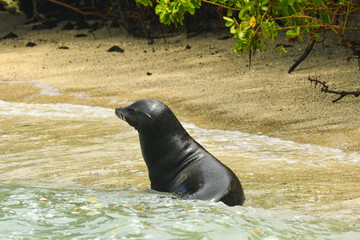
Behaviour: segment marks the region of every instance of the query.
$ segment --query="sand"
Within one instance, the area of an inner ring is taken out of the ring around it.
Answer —
[[[29,25],[21,25],[21,19],[10,27],[3,20],[2,24],[8,27],[0,32],[0,37],[11,31],[17,34],[19,39],[0,40],[0,79],[4,81],[26,81],[17,85],[0,84],[0,99],[6,101],[36,103],[68,103],[115,108],[142,98],[154,98],[164,102],[171,107],[181,121],[191,123],[204,128],[233,130],[270,136],[282,139],[351,151],[360,152],[360,99],[353,96],[347,96],[335,103],[331,103],[337,96],[323,93],[306,79],[310,76],[327,82],[331,89],[349,91],[360,90],[358,61],[355,57],[347,61],[352,52],[338,46],[335,38],[331,38],[322,46],[318,43],[308,58],[291,74],[287,73],[288,68],[303,53],[306,43],[299,43],[288,49],[288,53],[280,56],[275,47],[278,42],[269,44],[267,51],[255,53],[249,70],[248,55],[235,53],[232,49],[235,40],[231,38],[222,41],[223,36],[229,36],[228,30],[224,29],[199,34],[189,39],[184,31],[179,31],[166,38],[166,42],[162,39],[155,39],[155,44],[149,45],[147,39],[135,38],[131,36],[122,29],[111,29],[111,36],[107,28],[103,28],[91,34],[84,30],[76,30],[64,31],[60,30],[64,23],[54,30],[31,31]],[[347,200],[359,197],[359,163],[350,165],[344,164],[330,164],[326,166],[308,167],[301,172],[293,167],[281,170],[275,165],[258,171],[260,177],[247,185],[248,189],[264,188],[264,184],[271,184],[270,180],[276,172],[281,172],[277,184],[286,183],[308,189],[319,183],[327,185],[322,191],[335,194],[337,200]],[[48,86],[46,94],[39,88],[32,81],[38,81]],[[122,53],[106,51],[115,44],[125,51]],[[240,169],[234,169],[244,182],[249,181]],[[28,42],[37,43],[36,47],[25,47]],[[74,35],[84,33],[86,37],[75,39]],[[302,190],[304,195],[309,194],[308,190]],[[58,49],[62,46],[69,49]]]
[[[334,39],[327,41],[323,48],[319,43],[308,58],[291,74],[287,73],[288,68],[302,53],[307,44],[299,43],[292,48],[288,48],[288,53],[281,56],[271,42],[268,51],[256,53],[252,60],[251,68],[248,67],[248,55],[233,52],[234,39],[218,40],[222,37],[228,35],[227,30],[219,30],[212,33],[204,33],[188,39],[185,33],[179,32],[164,40],[156,39],[154,45],[149,45],[146,39],[134,38],[121,29],[111,29],[111,37],[106,27],[91,34],[84,30],[61,31],[62,23],[56,30],[31,31],[29,25],[12,25],[12,31],[20,36],[18,40],[0,40],[1,55],[0,62],[2,69],[0,76],[1,80],[22,81],[36,80],[51,85],[62,93],[53,97],[41,96],[27,100],[37,89],[24,89],[10,93],[2,91],[1,100],[23,102],[61,102],[94,105],[115,108],[123,101],[135,101],[141,98],[155,98],[165,102],[175,111],[181,120],[191,122],[201,127],[235,130],[251,133],[258,133],[303,143],[308,143],[354,151],[360,151],[360,116],[359,99],[349,95],[336,103],[331,102],[338,97],[320,92],[320,88],[313,85],[306,79],[310,76],[326,82],[332,89],[349,91],[360,90],[358,63],[356,57],[347,62],[346,57],[351,56],[351,51],[337,46]],[[124,49],[124,53],[111,53],[106,50],[115,45]],[[77,33],[87,34],[86,38],[74,38]],[[37,43],[36,47],[25,47],[28,42]],[[76,98],[77,94],[92,97],[82,99]],[[0,35],[1,37],[10,31],[8,26]],[[57,49],[61,46],[65,46],[70,49]]]

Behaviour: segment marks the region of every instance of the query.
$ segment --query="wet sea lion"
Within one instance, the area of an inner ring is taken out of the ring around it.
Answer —
[[[164,104],[156,100],[150,99],[142,99],[126,107],[120,107],[115,110],[116,115],[138,131],[142,154],[147,166],[152,189],[157,191],[177,193],[184,199],[196,199],[214,201],[221,201],[230,206],[238,205],[242,205],[245,199],[241,183],[233,172],[208,152],[188,134],[171,110]]]

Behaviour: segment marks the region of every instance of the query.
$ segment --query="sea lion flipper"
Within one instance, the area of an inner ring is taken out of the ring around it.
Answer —
[[[210,184],[205,184],[204,186],[197,191],[192,193],[186,193],[181,196],[182,199],[191,200],[199,199],[200,200],[211,201],[216,202],[220,201],[223,196],[227,194],[227,191],[221,192],[218,191],[218,188],[214,187],[214,185]]]

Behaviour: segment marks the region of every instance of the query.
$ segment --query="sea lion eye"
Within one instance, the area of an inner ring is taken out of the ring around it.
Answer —
[[[136,112],[134,108],[129,108],[128,110],[130,114],[135,114]]]

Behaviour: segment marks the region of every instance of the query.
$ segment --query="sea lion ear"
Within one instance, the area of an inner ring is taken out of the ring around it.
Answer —
[[[152,119],[151,115],[147,113],[145,113],[148,118],[151,119]]]

